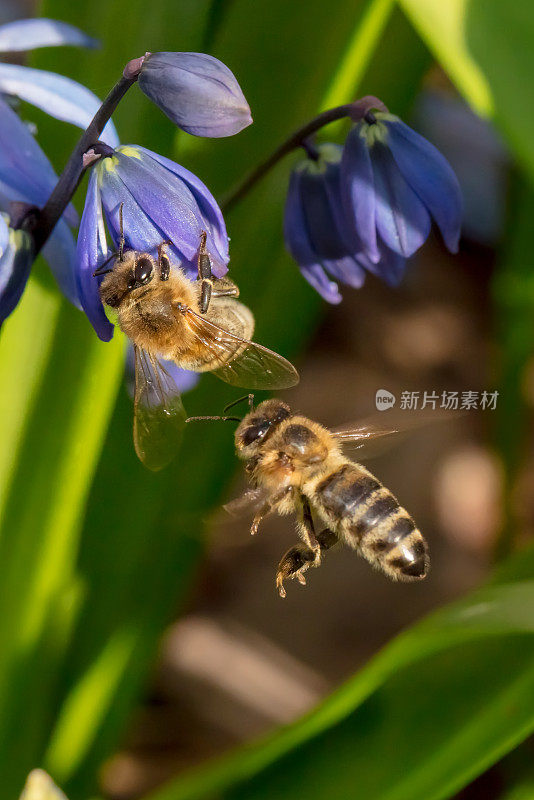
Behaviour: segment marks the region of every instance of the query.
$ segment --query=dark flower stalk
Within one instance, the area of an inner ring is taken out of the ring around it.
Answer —
[[[388,110],[379,99],[373,96],[365,96],[357,101],[339,106],[321,113],[297,130],[287,139],[266,159],[255,168],[233,189],[221,200],[221,207],[223,211],[227,211],[240,200],[283,158],[298,147],[305,147],[306,140],[325,126],[331,123],[348,117],[355,122],[363,118],[370,109],[377,108],[386,111]]]
[[[51,195],[39,214],[36,222],[28,224],[28,232],[32,235],[34,242],[34,257],[37,256],[70,202],[78,186],[85,169],[83,157],[86,152],[98,139],[119,103],[129,89],[137,81],[137,76],[131,77],[122,76],[109,93],[98,110],[90,124],[80,138],[69,159]]]

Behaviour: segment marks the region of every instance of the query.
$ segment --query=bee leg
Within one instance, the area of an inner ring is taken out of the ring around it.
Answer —
[[[315,551],[303,543],[299,543],[288,550],[284,555],[278,565],[276,579],[276,583],[279,593],[283,599],[286,595],[286,591],[284,587],[284,580],[291,578],[296,578],[301,585],[306,585],[306,580],[303,573],[311,566],[319,566]],[[338,537],[330,529],[325,529],[317,535],[317,542],[319,543],[321,551],[327,550],[338,543]]]
[[[303,585],[307,584],[303,574],[315,561],[315,552],[304,544],[299,543],[288,550],[281,559],[278,565],[276,577],[276,583],[279,593],[282,598],[286,598],[286,591],[284,585],[284,580],[292,578],[296,578]]]
[[[321,546],[315,534],[315,530],[310,505],[308,500],[305,496],[300,494],[301,506],[299,525],[302,537],[305,543],[314,554],[314,558],[316,565],[320,565],[321,555]]]
[[[202,230],[201,235],[201,241],[198,253],[198,278],[201,282],[200,305],[200,310],[202,314],[207,313],[209,306],[212,294],[213,283],[210,258],[206,248],[207,232]]]
[[[327,528],[324,528],[317,536],[317,540],[320,546],[322,552],[323,552],[331,548],[335,545],[339,543],[338,536],[334,532]]]
[[[212,289],[211,298],[230,297],[239,297],[239,288],[228,278],[226,276],[214,280]]]
[[[255,535],[258,531],[259,526],[263,518],[275,510],[276,506],[286,497],[286,495],[292,491],[292,487],[288,485],[273,495],[259,508],[253,520],[250,531],[251,535]]]
[[[158,245],[157,252],[158,250],[158,266],[160,274],[160,280],[165,281],[169,279],[171,267],[169,258],[165,251],[166,246],[172,244],[170,240],[167,240]]]

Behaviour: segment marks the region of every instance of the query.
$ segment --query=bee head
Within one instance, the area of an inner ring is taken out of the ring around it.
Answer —
[[[235,439],[237,454],[244,459],[252,458],[281,422],[291,416],[290,407],[285,403],[276,399],[271,399],[260,403],[256,409],[245,416],[236,430]]]
[[[123,252],[122,260],[119,256],[112,262],[107,273],[96,271],[94,275],[106,274],[100,286],[100,295],[103,302],[112,307],[118,307],[131,292],[150,283],[156,274],[156,261],[149,253],[130,250]]]

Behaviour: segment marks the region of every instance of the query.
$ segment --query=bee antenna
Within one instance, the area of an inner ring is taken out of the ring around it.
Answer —
[[[93,277],[100,276],[108,273],[114,270],[111,269],[104,270],[104,268],[111,260],[117,256],[117,252],[115,250],[93,273]]]
[[[232,416],[194,416],[186,419],[186,423],[201,421],[227,421],[242,422],[241,418]]]
[[[119,207],[119,228],[120,232],[119,253],[119,260],[121,261],[123,260],[123,256],[125,241],[124,233],[123,216],[123,208],[124,204],[122,201]]]
[[[246,395],[242,396],[226,405],[223,410],[224,415],[231,408],[237,405],[246,400],[248,401],[249,407],[249,412],[253,410],[254,406],[254,394],[251,393]]]

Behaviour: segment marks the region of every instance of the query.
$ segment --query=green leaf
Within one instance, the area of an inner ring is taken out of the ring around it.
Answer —
[[[149,800],[197,800],[210,797],[255,800],[301,796],[335,800],[358,796],[368,800],[444,800],[534,731],[534,708],[530,700],[534,687],[534,571],[528,581],[490,585],[433,614],[395,638],[370,663],[302,720],[207,767],[203,766],[151,795]]]
[[[494,119],[518,160],[528,172],[532,181],[534,177],[534,141],[532,135],[534,123],[534,104],[532,100],[531,77],[534,71],[534,52],[532,46],[534,35],[534,7],[530,0],[518,0],[512,3],[504,3],[499,0],[400,0],[400,4],[430,49],[470,104],[480,114]]]
[[[412,0],[399,0],[401,5],[428,46],[476,111],[485,117],[493,114],[494,104],[491,88],[485,72],[474,57],[467,39],[466,21],[470,0]]]

